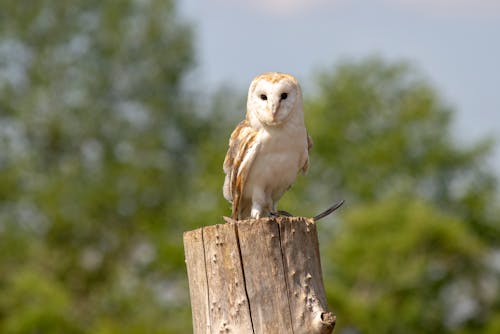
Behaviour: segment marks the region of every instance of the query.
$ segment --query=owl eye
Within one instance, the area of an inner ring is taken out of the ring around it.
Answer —
[[[262,100],[267,100],[267,96],[265,94],[261,94],[260,97]]]
[[[282,93],[281,96],[282,101],[283,100],[287,99],[288,95],[287,93]]]

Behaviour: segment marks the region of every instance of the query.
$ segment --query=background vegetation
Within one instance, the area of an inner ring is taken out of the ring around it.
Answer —
[[[231,130],[244,114],[244,92],[222,88],[211,98],[211,106],[200,103],[207,98],[186,80],[195,59],[191,26],[178,19],[173,1],[41,1],[29,3],[3,0],[0,21],[0,333],[188,333],[192,331],[181,232],[217,221],[230,210],[220,194],[223,177],[221,166]],[[311,215],[340,197],[348,201],[339,214],[319,226],[328,299],[338,318],[337,333],[500,333],[500,264],[498,179],[486,162],[492,143],[487,140],[465,147],[450,135],[453,112],[423,75],[410,64],[372,57],[357,61],[344,61],[316,76],[316,94],[306,100],[306,122],[315,143],[310,174],[301,178],[280,205],[299,215]]]

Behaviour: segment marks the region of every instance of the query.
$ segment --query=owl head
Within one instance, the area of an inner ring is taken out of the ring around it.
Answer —
[[[284,123],[294,114],[299,114],[303,117],[301,89],[296,79],[292,75],[276,72],[269,72],[257,76],[252,82],[249,88],[247,103],[247,116],[252,121],[256,121],[266,126],[278,126]]]

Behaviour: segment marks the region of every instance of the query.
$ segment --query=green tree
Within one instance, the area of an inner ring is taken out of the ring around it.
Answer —
[[[326,259],[331,265],[327,277],[329,296],[339,318],[338,329],[341,334],[345,328],[354,328],[363,333],[450,333],[469,326],[477,330],[487,325],[492,299],[482,296],[480,280],[487,278],[488,270],[484,265],[486,245],[470,231],[464,221],[451,215],[447,215],[417,198],[393,196],[383,200],[348,209],[326,253]]]
[[[3,1],[0,22],[0,270],[0,333],[62,332],[67,333],[123,333],[188,332],[190,328],[183,271],[180,218],[185,197],[188,193],[195,168],[194,145],[203,134],[204,123],[190,109],[189,100],[184,97],[183,79],[193,64],[191,28],[177,19],[173,2],[161,0],[141,1],[41,1],[35,2]]]
[[[312,159],[311,181],[290,201],[325,205],[334,198],[347,198],[344,213],[333,227],[322,226],[327,289],[339,319],[338,329],[341,333],[353,328],[362,333],[444,333],[462,330],[484,330],[493,320],[492,310],[500,300],[486,291],[498,291],[498,269],[493,268],[491,258],[498,248],[499,227],[496,179],[487,166],[486,159],[491,147],[489,139],[466,148],[451,136],[452,109],[440,99],[437,92],[417,70],[406,62],[390,63],[373,56],[358,62],[343,62],[332,71],[319,75],[317,95],[306,105],[306,119],[315,143]],[[301,199],[300,192],[309,197]]]

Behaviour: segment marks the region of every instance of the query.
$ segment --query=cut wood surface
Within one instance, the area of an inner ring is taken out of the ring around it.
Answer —
[[[332,333],[336,318],[328,311],[322,277],[316,226],[312,219],[297,217],[276,217],[253,220],[235,221],[225,217],[229,223],[209,226],[183,233],[191,301],[194,333],[264,333],[268,334],[279,333],[294,334],[317,333]]]

